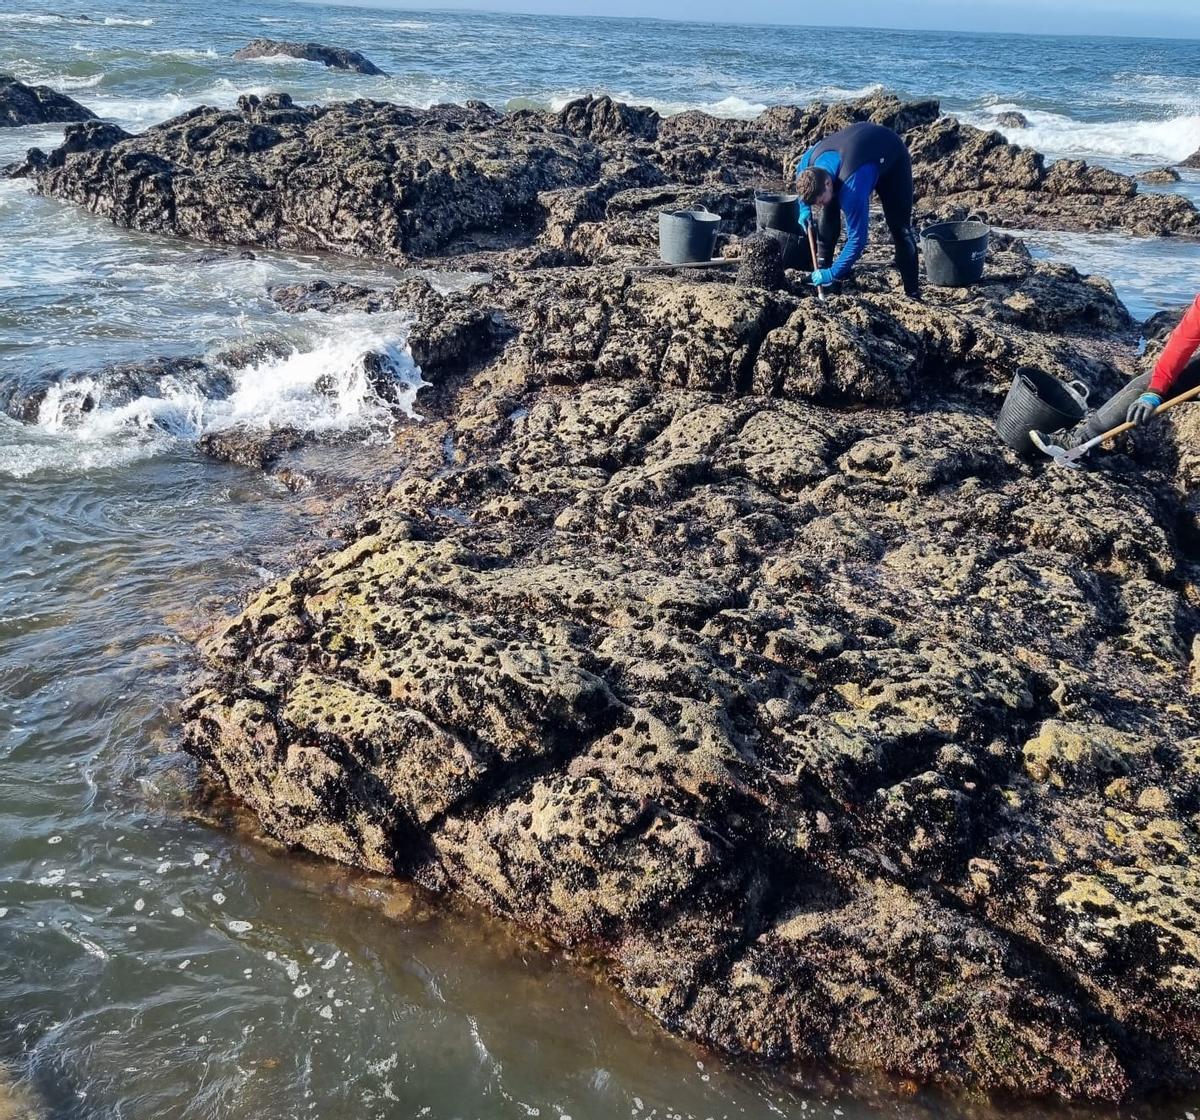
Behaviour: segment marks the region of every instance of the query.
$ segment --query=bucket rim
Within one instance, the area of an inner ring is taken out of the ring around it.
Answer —
[[[704,209],[696,209],[680,208],[678,209],[664,209],[659,211],[660,218],[673,218],[698,222],[720,222],[722,219],[720,215]]]
[[[991,227],[975,218],[959,221],[934,223],[924,228],[921,233],[921,240],[927,240],[960,244],[976,240],[981,240],[990,235]],[[961,236],[965,227],[974,227],[974,231],[968,236]]]
[[[1052,401],[1048,401],[1038,389],[1038,383],[1050,387],[1051,391],[1064,393],[1075,406],[1079,413],[1078,420],[1086,415],[1088,407],[1088,394],[1080,392],[1076,385],[1086,388],[1081,381],[1066,382],[1042,370],[1032,368],[1018,369],[1014,375],[1014,383],[1023,382],[1041,403],[1063,415],[1070,415]]]

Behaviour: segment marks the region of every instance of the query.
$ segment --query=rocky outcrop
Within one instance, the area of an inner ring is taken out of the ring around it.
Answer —
[[[1016,366],[1029,363],[1088,380],[1101,395],[1133,372],[1135,328],[1106,282],[1038,261],[1001,241],[980,288],[904,300],[882,262],[863,265],[855,292],[819,303],[800,288],[738,285],[729,274],[662,276],[609,267],[514,270],[450,296],[411,280],[393,293],[327,286],[278,292],[287,306],[410,306],[417,340],[442,362],[421,426],[403,434],[401,470],[342,547],[265,588],[203,643],[210,676],[187,706],[187,740],[278,838],[333,858],[461,894],[569,945],[584,945],[607,960],[613,982],[664,1025],[735,1055],[836,1065],[1012,1094],[1110,1101],[1200,1080],[1200,835],[1200,726],[1193,712],[1200,556],[1180,531],[1193,469],[1148,445],[1139,470],[1121,453],[1090,474],[1045,471],[1020,461],[997,441],[990,420]]]
[[[1150,185],[1162,185],[1175,183],[1181,181],[1181,176],[1174,168],[1166,167],[1161,167],[1139,173],[1134,177],[1138,182]]]
[[[407,264],[452,256],[466,268],[523,267],[586,263],[645,263],[657,257],[657,211],[663,207],[703,205],[722,213],[724,235],[746,234],[753,228],[752,189],[778,181],[811,142],[855,120],[870,119],[901,130],[913,154],[920,217],[944,218],[976,213],[995,224],[1026,228],[1127,229],[1134,233],[1200,235],[1200,212],[1183,196],[1137,192],[1134,179],[1072,160],[1047,165],[1040,154],[941,115],[936,102],[907,102],[883,95],[843,104],[770,109],[754,122],[720,119],[696,111],[662,119],[653,110],[622,105],[606,97],[580,99],[555,114],[525,111],[505,116],[480,103],[420,110],[367,100],[301,108],[283,94],[242,98],[236,110],[197,109],[135,137],[85,147],[70,129],[63,147],[23,167],[43,193],[80,203],[124,226],[208,242],[302,250],[335,250]]]
[[[997,115],[996,122],[999,127],[1014,129],[1024,129],[1029,127],[1029,121],[1025,115],[1017,111],[1006,111]]]
[[[385,72],[378,67],[358,51],[327,46],[313,42],[303,43],[276,40],[267,38],[258,38],[236,51],[232,57],[238,60],[250,60],[267,57],[285,56],[307,61],[319,62],[330,68],[345,70],[372,76],[386,76]]]
[[[80,152],[56,151],[35,175],[41,191],[78,202],[124,226],[208,242],[299,250],[330,250],[402,261],[414,256],[448,252],[466,238],[487,239],[486,244],[529,241],[542,220],[540,192],[592,182],[599,177],[601,158],[594,145],[545,130],[527,134],[499,120],[491,109],[450,106],[425,111],[365,100],[299,110],[285,94],[264,98],[243,98],[237,110],[197,109],[128,141]],[[64,149],[76,142],[70,129]]]
[[[1200,168],[1200,148],[1195,153],[1180,162],[1179,166],[1190,168]]]
[[[71,98],[43,85],[27,85],[6,74],[0,74],[0,127],[12,127],[56,123],[76,122],[95,119],[95,114]]]

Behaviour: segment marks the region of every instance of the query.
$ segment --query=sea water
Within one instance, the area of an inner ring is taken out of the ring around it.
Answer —
[[[0,943],[0,1059],[54,1117],[144,1119],[166,1117],[695,1118],[956,1115],[952,1103],[915,1105],[729,1067],[660,1030],[569,957],[533,945],[470,909],[435,903],[408,887],[273,848],[225,806],[198,803],[191,769],[177,752],[177,706],[196,664],[189,639],[201,622],[288,567],[290,552],[318,535],[330,509],[255,472],[207,460],[195,450],[200,436],[234,424],[353,434],[357,455],[383,457],[396,426],[419,422],[421,375],[407,352],[404,314],[285,314],[266,296],[269,286],[320,278],[387,286],[398,274],[365,262],[271,253],[198,260],[198,247],[121,230],[15,182],[0,182],[0,386],[69,374],[75,388],[52,391],[31,424],[0,419]],[[557,107],[581,92],[605,92],[670,113],[691,108],[750,119],[765,106],[888,91],[941,98],[944,108],[984,127],[1014,108],[1031,122],[1010,139],[1130,172],[1176,160],[1200,147],[1200,44],[1179,42],[771,28],[403,11],[292,3],[173,5],[137,0],[106,7],[11,0],[0,13],[0,71],[61,90],[132,131],[202,103],[232,106],[239,94],[286,90],[300,103],[367,96],[423,105],[479,97],[501,107]],[[1035,250],[1111,276],[1138,317],[1187,300],[1200,285],[1200,255],[1194,245],[1111,235],[1030,234]],[[270,344],[218,400],[185,376],[114,401],[86,379],[106,363],[214,353],[248,342]],[[372,79],[282,57],[235,63],[231,52],[259,35],[359,48],[391,75]],[[57,142],[62,128],[0,129],[0,163]],[[362,369],[365,354],[384,355],[400,407],[380,399]],[[87,386],[99,404],[84,414],[70,396]],[[1200,200],[1200,173],[1170,188]],[[1200,1103],[1180,1103],[1147,1114],[1179,1118]]]

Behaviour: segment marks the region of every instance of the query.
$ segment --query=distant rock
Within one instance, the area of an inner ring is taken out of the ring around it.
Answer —
[[[1168,184],[1181,181],[1181,175],[1171,167],[1163,167],[1145,171],[1134,176],[1138,182],[1154,185]]]
[[[350,71],[373,76],[387,76],[385,72],[359,52],[342,48],[329,47],[316,43],[301,43],[261,38],[253,41],[233,54],[234,59],[244,60],[283,55],[303,60],[323,63],[326,67]]]
[[[1200,148],[1198,150],[1181,162],[1178,166],[1200,169]]]
[[[47,86],[32,86],[24,84],[8,74],[0,74],[0,127],[16,127],[41,124],[79,122],[96,119],[95,114],[71,98],[57,92]]]
[[[1006,111],[999,114],[996,119],[997,124],[1003,128],[1007,128],[1024,129],[1029,127],[1029,121],[1025,115],[1016,111]]]

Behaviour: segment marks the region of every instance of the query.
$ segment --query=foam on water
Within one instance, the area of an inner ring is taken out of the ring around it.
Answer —
[[[981,112],[961,114],[964,120],[981,127],[1001,131],[1009,141],[1057,156],[1092,157],[1105,155],[1131,161],[1173,163],[1181,161],[1200,148],[1200,113],[1181,115],[1162,120],[1145,120],[1110,122],[1087,122],[1057,113],[1025,108],[1015,102],[1002,102],[989,106]],[[998,125],[995,118],[1007,111],[1022,112],[1029,122],[1028,128],[1009,128]]]
[[[311,319],[321,334],[281,355],[269,357],[232,373],[232,391],[226,396],[206,396],[203,374],[162,377],[153,391],[130,400],[113,397],[112,388],[101,375],[73,377],[51,387],[41,404],[36,424],[30,429],[4,418],[0,443],[0,474],[20,478],[44,472],[75,473],[118,467],[195,441],[202,435],[236,426],[265,431],[290,428],[317,435],[350,434],[366,439],[384,437],[401,417],[419,419],[413,407],[418,390],[426,384],[406,348],[407,318],[397,313],[375,315],[357,312]],[[388,380],[392,402],[379,394],[376,378],[367,370],[369,358]]]

